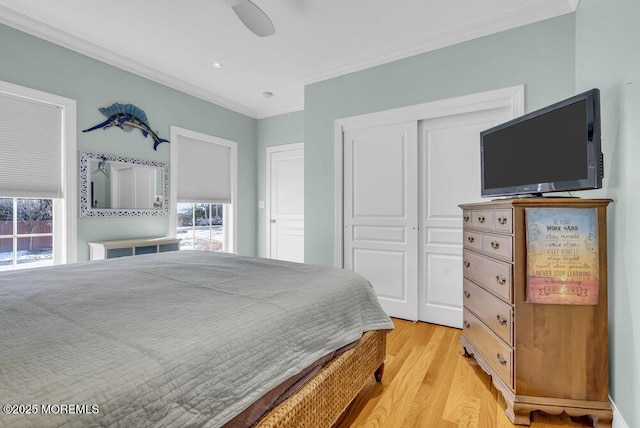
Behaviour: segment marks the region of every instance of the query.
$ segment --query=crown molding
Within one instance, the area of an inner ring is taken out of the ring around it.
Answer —
[[[255,119],[259,119],[297,111],[304,109],[304,104],[296,104],[277,108],[253,109],[211,91],[170,75],[83,39],[0,5],[0,23],[126,71],[187,94]],[[307,85],[402,59],[477,38],[573,12],[574,12],[580,0],[568,0],[563,4],[553,0],[541,0],[528,6],[467,25],[443,31],[434,37],[427,37],[397,46],[389,52],[378,55],[356,58],[347,65],[336,66],[303,77],[299,83],[303,85]]]
[[[256,119],[262,119],[274,116],[290,113],[296,112],[304,110],[304,104],[296,104],[279,108],[259,110],[257,112]]]
[[[199,98],[252,118],[257,118],[257,112],[252,109],[202,88],[131,59],[98,45],[79,38],[71,34],[0,5],[0,23],[71,50],[97,60],[195,97]]]
[[[385,53],[375,56],[367,56],[360,58],[355,58],[347,65],[328,68],[319,73],[306,76],[302,79],[302,83],[306,85],[337,77],[417,55],[438,49],[529,24],[574,12],[573,2],[577,4],[578,0],[567,0],[561,4],[556,0],[541,0],[527,6],[455,28],[448,29],[435,35],[418,39],[411,42],[399,45]]]

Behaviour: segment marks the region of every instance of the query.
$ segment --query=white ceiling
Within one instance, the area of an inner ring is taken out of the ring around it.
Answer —
[[[276,28],[276,35],[260,38],[247,30],[232,11],[229,0],[0,0],[0,22],[182,91],[255,118],[259,118],[304,109],[304,85],[486,35],[575,11],[578,0],[259,0],[254,1],[272,20]],[[221,69],[212,68],[214,61],[223,64]],[[275,94],[270,98],[263,98],[265,90]]]

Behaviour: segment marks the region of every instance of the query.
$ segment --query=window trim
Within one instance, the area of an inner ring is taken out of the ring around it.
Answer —
[[[177,237],[177,190],[178,170],[177,163],[178,137],[180,136],[207,142],[226,146],[230,148],[231,194],[231,203],[224,205],[224,217],[229,221],[225,221],[225,252],[237,252],[237,224],[238,211],[237,207],[238,199],[237,195],[238,169],[238,143],[233,141],[228,140],[175,126],[171,126],[170,131],[170,139],[172,142],[170,146],[170,179],[169,206],[170,236]],[[200,201],[191,201],[194,203],[200,203]]]
[[[76,116],[76,100],[6,82],[0,80],[0,92],[29,99],[37,102],[55,105],[62,109],[62,139],[61,162],[63,199],[54,199],[53,208],[54,221],[53,228],[54,237],[53,242],[54,264],[72,263],[77,261],[77,179],[78,163],[77,159]]]

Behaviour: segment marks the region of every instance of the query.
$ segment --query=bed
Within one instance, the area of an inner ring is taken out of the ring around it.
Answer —
[[[14,427],[87,426],[238,427],[331,426],[375,370],[381,376],[386,332],[393,327],[367,281],[358,274],[339,269],[217,253],[184,251],[155,254],[0,274],[0,397],[4,406],[0,418],[0,426]]]

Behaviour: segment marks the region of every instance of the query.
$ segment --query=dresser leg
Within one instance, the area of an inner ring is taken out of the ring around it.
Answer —
[[[530,415],[531,417],[531,409],[526,406],[520,406],[516,404],[510,403],[505,399],[507,407],[505,412],[514,425],[524,425],[529,426],[531,423]]]
[[[376,382],[381,383],[384,372],[384,363],[382,363],[374,373],[374,375]]]
[[[611,428],[612,426],[612,421],[613,417],[611,412],[610,414],[594,415],[590,415],[591,418],[593,422],[593,428]]]

